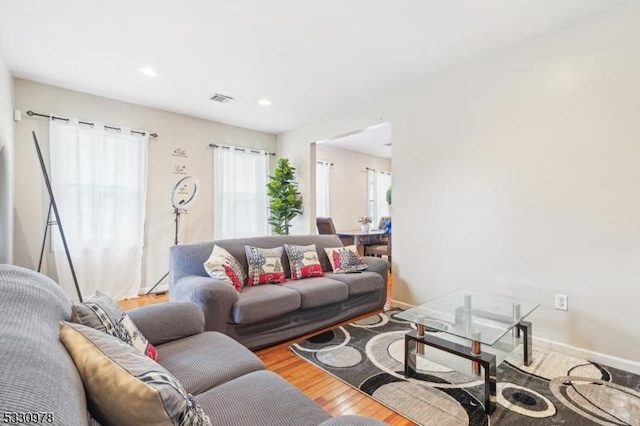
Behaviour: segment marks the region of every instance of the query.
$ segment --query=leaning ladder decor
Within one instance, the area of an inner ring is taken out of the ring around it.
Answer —
[[[40,272],[42,264],[47,235],[50,226],[57,225],[59,230],[62,241],[78,297],[81,303],[83,300],[70,254],[57,206],[40,147],[38,140],[34,131],[32,131],[32,134],[38,157],[50,200],[46,224],[45,226],[39,260],[38,265],[38,272]],[[55,216],[55,220],[51,220],[52,209]]]

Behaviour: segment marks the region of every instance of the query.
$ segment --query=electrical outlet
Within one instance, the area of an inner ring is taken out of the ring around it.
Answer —
[[[562,310],[567,311],[568,309],[568,296],[566,295],[560,294],[556,294],[555,297],[555,308],[559,310]]]

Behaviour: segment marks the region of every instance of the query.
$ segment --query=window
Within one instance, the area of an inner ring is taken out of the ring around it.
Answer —
[[[266,187],[269,169],[269,154],[264,151],[253,151],[236,147],[218,146],[214,148],[214,163],[213,167],[214,185],[214,230],[216,239],[268,235],[270,231],[268,224],[268,203]]]
[[[82,294],[89,295],[98,290],[118,299],[137,296],[141,280],[146,196],[148,135],[133,134],[126,129],[116,132],[95,123],[93,127],[78,124],[77,120],[63,121],[53,119],[50,123],[51,176],[54,195]],[[70,297],[76,297],[75,289],[61,239],[57,233],[52,238],[55,260],[59,281]]]
[[[372,218],[373,222],[372,227],[378,227],[380,220],[383,216],[389,216],[389,206],[386,199],[387,190],[391,187],[391,172],[369,169],[367,171],[367,183],[368,205],[368,215]]]
[[[316,217],[330,217],[330,174],[332,163],[324,162],[317,162],[316,167]]]

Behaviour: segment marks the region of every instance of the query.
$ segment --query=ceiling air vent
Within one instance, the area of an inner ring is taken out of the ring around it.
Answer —
[[[217,93],[215,93],[210,99],[213,101],[221,103],[228,103],[234,99],[233,97],[232,97]]]

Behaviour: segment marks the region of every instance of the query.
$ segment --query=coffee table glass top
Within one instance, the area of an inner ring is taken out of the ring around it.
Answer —
[[[538,307],[538,303],[507,297],[463,290],[459,290],[395,315],[397,318],[425,326],[427,331],[439,331],[467,339],[478,341],[484,344],[493,345]]]

